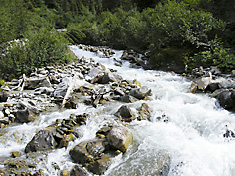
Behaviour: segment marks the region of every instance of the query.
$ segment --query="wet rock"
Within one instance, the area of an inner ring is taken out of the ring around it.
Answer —
[[[66,102],[65,107],[68,109],[77,109],[78,105],[77,102],[76,102],[72,99],[70,99]]]
[[[122,120],[128,122],[129,122],[135,119],[136,118],[134,114],[131,109],[127,106],[126,105],[122,105],[114,115],[118,117]]]
[[[214,92],[215,90],[220,89],[219,84],[220,83],[215,83],[213,82],[209,84],[208,85],[205,90],[210,92]]]
[[[118,100],[126,103],[133,103],[137,101],[138,101],[138,99],[130,95],[125,95],[127,96],[122,96],[118,98]]]
[[[105,138],[108,134],[111,128],[112,127],[107,126],[102,128],[96,132],[96,136],[101,138]]]
[[[130,91],[130,95],[131,95],[138,99],[143,99],[148,96],[150,95],[151,91],[151,89],[150,88],[146,86],[142,86],[142,87],[134,89]]]
[[[88,175],[87,171],[82,168],[81,166],[77,165],[76,164],[72,170],[71,169],[70,176],[88,176]]]
[[[24,109],[22,110],[18,110],[15,114],[16,119],[15,117],[16,122],[23,123],[27,123],[32,121],[33,119],[34,121],[34,117],[30,115],[29,110],[28,109]]]
[[[232,130],[226,129],[226,131],[223,135],[223,137],[228,138],[235,138],[235,134]]]
[[[6,102],[9,96],[9,92],[7,91],[0,91],[0,102]]]
[[[224,91],[220,93],[217,98],[219,103],[224,109],[228,110],[235,111],[235,91]]]
[[[128,128],[120,126],[116,127],[111,127],[113,128],[109,131],[108,136],[107,138],[110,146],[123,152],[126,152],[127,149],[131,143],[133,138],[133,134],[132,133]]]
[[[51,131],[45,130],[40,130],[27,145],[25,149],[26,154],[27,153],[31,152],[44,151],[48,150],[55,149],[56,145],[57,145],[55,140]]]
[[[93,173],[99,175],[103,174],[108,168],[112,163],[111,158],[112,157],[100,157],[102,158],[90,163],[88,167],[88,170]]]
[[[16,151],[17,152],[13,152],[11,153],[13,158],[20,157],[21,155],[21,153]]]
[[[150,120],[151,114],[150,116],[151,110],[147,104],[145,103],[143,103],[140,108],[139,113],[138,111],[139,116],[136,118],[139,120]]]
[[[119,87],[118,87],[114,89],[114,92],[116,95],[125,96],[125,94],[121,88]]]
[[[93,140],[89,141],[83,142],[77,145],[73,148],[71,149],[69,153],[71,157],[75,162],[83,164],[91,162],[98,158],[102,153],[105,149],[105,148],[104,144],[102,140]]]
[[[153,176],[168,176],[169,171],[171,162],[171,160],[168,154],[164,151],[160,151],[158,152],[154,150],[150,149],[144,149],[146,150],[139,151],[134,155],[133,155],[126,161],[120,165],[112,169],[112,170],[109,175],[118,175],[121,173],[130,173],[133,175],[140,176],[144,175]]]
[[[69,143],[69,142],[73,141],[75,138],[75,136],[74,135],[70,133],[71,134],[66,135],[66,133],[61,140],[59,146],[56,148],[60,148],[67,147]]]

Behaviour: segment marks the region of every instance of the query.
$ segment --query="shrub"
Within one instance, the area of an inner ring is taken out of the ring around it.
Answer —
[[[23,74],[23,73],[28,74],[33,71],[37,67],[43,67],[53,63],[54,64],[63,63],[69,61],[67,44],[67,40],[59,33],[53,33],[43,30],[39,30],[41,31],[31,33],[27,38],[27,40],[18,40],[18,42],[10,42],[5,45],[1,58],[0,63],[2,66],[0,69],[1,77],[5,79],[11,79],[19,76]]]

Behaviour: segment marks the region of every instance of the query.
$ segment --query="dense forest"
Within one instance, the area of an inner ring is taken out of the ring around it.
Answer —
[[[69,55],[67,45],[79,43],[94,45],[104,45],[118,49],[133,49],[139,52],[144,53],[148,52],[150,56],[150,61],[154,66],[159,60],[177,60],[184,63],[186,71],[201,65],[205,67],[215,65],[225,72],[235,69],[235,22],[233,18],[235,15],[235,2],[230,0],[119,0],[11,0],[1,0],[0,9],[0,62],[1,66],[0,71],[0,79],[11,79],[24,73],[28,74],[36,67],[41,67],[50,64],[69,62],[73,57]],[[56,32],[56,29],[68,29],[63,32]]]

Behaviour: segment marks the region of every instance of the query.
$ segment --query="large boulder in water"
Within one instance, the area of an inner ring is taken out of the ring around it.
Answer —
[[[83,164],[87,163],[92,162],[100,156],[103,151],[104,153],[105,147],[105,146],[102,140],[93,140],[89,141],[86,141],[79,144],[72,148],[69,153],[71,157],[75,162]]]
[[[27,145],[25,149],[26,154],[27,153],[31,152],[44,151],[48,150],[55,149],[57,144],[55,140],[51,131],[47,130],[40,130]]]
[[[109,132],[107,138],[110,146],[123,152],[126,152],[127,149],[131,143],[133,138],[133,135],[131,131],[127,128],[122,126],[117,126],[119,127],[112,127],[112,128]]]
[[[220,93],[217,98],[220,105],[227,110],[235,111],[235,91],[224,91]]]
[[[89,164],[88,169],[91,172],[95,174],[100,175],[104,173],[112,163],[111,157],[106,157],[102,156],[101,158]]]
[[[118,117],[123,121],[129,122],[135,119],[136,118],[135,115],[129,107],[125,105],[122,105],[114,115]]]
[[[162,151],[156,151],[155,149],[147,148],[145,149],[140,149],[134,154],[129,157],[129,159],[124,162],[120,165],[113,168],[109,175],[124,175],[127,173],[132,173],[129,175],[142,176],[167,176],[169,172],[171,160],[169,156],[166,152]]]

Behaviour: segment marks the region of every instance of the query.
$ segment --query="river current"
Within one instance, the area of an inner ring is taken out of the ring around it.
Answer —
[[[133,141],[126,153],[115,158],[114,162],[104,175],[109,176],[113,176],[118,175],[127,176],[131,175],[132,169],[138,168],[138,175],[143,176],[147,175],[156,161],[158,151],[164,151],[171,157],[169,176],[235,176],[235,139],[223,138],[226,129],[235,130],[235,114],[221,108],[216,104],[216,99],[212,98],[205,94],[192,94],[189,90],[192,82],[176,74],[167,72],[148,70],[144,70],[141,68],[133,68],[126,60],[121,67],[115,65],[114,58],[119,61],[123,51],[115,51],[115,53],[111,58],[107,58],[101,55],[80,49],[76,46],[71,46],[72,51],[80,58],[84,56],[87,58],[92,58],[106,67],[117,70],[117,73],[127,80],[137,79],[142,85],[149,86],[152,91],[151,100],[133,102],[128,105],[134,110],[139,107],[144,102],[148,104],[151,110],[151,121],[132,121],[128,126],[133,133]],[[82,137],[70,143],[67,149],[63,148],[52,151],[35,167],[42,169],[44,173],[50,176],[55,175],[60,175],[61,170],[65,169],[70,170],[74,165],[69,155],[69,150],[80,142],[95,138],[97,132],[102,126],[108,122],[115,123],[113,115],[123,103],[117,102],[101,106],[96,108],[79,103],[77,109],[43,114],[38,117],[38,120],[30,123],[7,127],[0,137],[0,159],[3,160],[9,157],[12,151],[23,151],[28,142],[30,141],[37,131],[51,124],[58,118],[69,118],[70,113],[80,114],[87,113],[91,116],[85,125],[78,127],[78,130],[82,133]],[[4,167],[3,163],[0,168]]]

